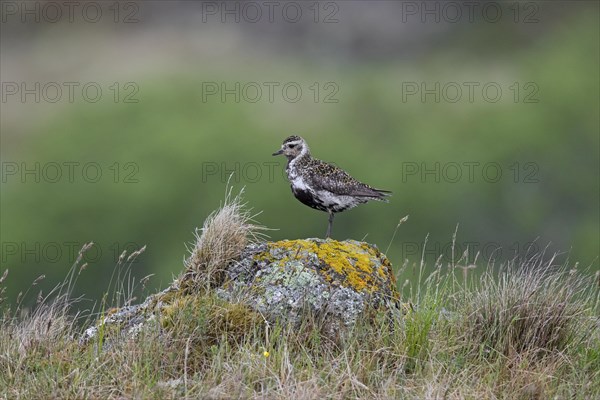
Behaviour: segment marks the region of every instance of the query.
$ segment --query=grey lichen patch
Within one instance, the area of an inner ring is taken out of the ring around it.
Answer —
[[[181,296],[182,292],[179,287],[178,281],[175,281],[170,287],[156,294],[149,296],[143,303],[110,310],[94,325],[86,329],[79,342],[84,345],[102,334],[105,347],[110,347],[111,343],[120,339],[131,339],[136,337],[144,328],[148,326],[156,320],[156,315],[160,315],[162,310],[173,301]]]

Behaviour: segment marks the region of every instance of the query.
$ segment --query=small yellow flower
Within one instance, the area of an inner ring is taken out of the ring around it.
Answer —
[[[271,355],[270,354],[268,351],[264,351],[263,354],[264,357],[267,358]]]

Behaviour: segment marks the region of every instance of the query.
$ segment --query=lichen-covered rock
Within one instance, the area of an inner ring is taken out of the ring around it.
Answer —
[[[329,239],[308,239],[304,240],[287,240],[249,246],[238,262],[230,264],[227,272],[229,280],[218,290],[220,296],[230,301],[241,301],[260,312],[269,320],[284,320],[299,324],[307,314],[323,317],[335,328],[352,325],[361,313],[382,311],[390,313],[399,306],[399,298],[391,264],[385,256],[374,246],[366,243],[349,240],[341,242]]]
[[[232,260],[225,268],[226,279],[223,285],[216,289],[194,286],[194,271],[188,271],[163,291],[149,297],[141,304],[109,310],[97,324],[87,329],[79,342],[85,344],[98,337],[104,348],[109,348],[115,340],[128,340],[134,338],[144,329],[150,327],[173,333],[174,329],[185,330],[184,323],[205,321],[204,336],[217,338],[226,335],[239,338],[264,321],[300,324],[307,316],[322,320],[326,329],[331,332],[355,323],[359,315],[382,312],[391,315],[398,310],[399,298],[391,265],[386,257],[374,246],[366,243],[349,240],[341,242],[329,239],[307,239],[303,240],[288,240],[249,245],[236,260]]]

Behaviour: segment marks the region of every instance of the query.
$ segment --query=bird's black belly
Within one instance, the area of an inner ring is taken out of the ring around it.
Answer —
[[[308,206],[315,209],[323,211],[328,211],[323,202],[310,191],[308,190],[294,189],[296,188],[292,187],[292,191],[294,195],[299,201]]]

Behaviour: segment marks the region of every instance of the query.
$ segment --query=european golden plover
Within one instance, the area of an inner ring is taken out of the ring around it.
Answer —
[[[388,201],[385,197],[389,196],[391,192],[374,188],[355,179],[342,169],[312,157],[308,145],[304,139],[294,135],[285,139],[280,149],[273,156],[284,154],[287,159],[286,173],[294,196],[302,203],[312,208],[327,212],[329,216],[326,237],[330,237],[335,213],[341,212],[371,200]]]

